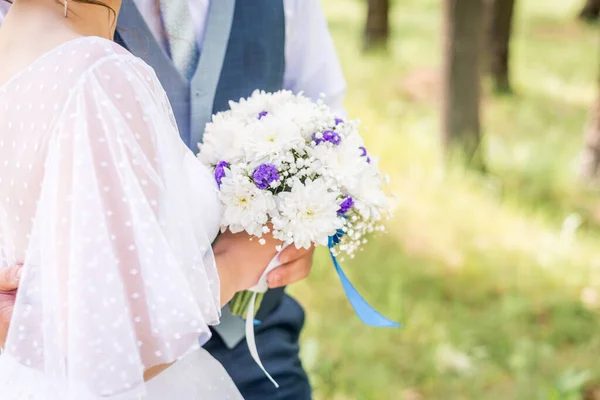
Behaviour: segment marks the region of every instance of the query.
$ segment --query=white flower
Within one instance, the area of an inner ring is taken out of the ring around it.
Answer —
[[[360,146],[362,146],[362,141],[358,135],[354,136],[342,137],[340,144],[338,146],[328,143],[321,143],[310,150],[310,154],[316,159],[317,165],[313,165],[313,168],[337,180],[341,186],[347,187],[355,185],[356,177],[367,164],[365,158],[361,156]]]
[[[224,227],[228,227],[234,233],[240,232],[246,230],[249,234],[262,237],[264,225],[268,222],[270,214],[275,212],[276,206],[274,198],[270,192],[258,189],[254,183],[239,170],[232,168],[223,179],[220,189],[220,198],[223,204],[223,210],[221,224]]]
[[[303,184],[298,181],[294,183],[291,191],[278,194],[280,216],[273,218],[273,225],[275,230],[279,231],[282,235],[281,239],[294,243],[298,247],[308,248],[315,243],[326,245],[328,238],[343,226],[343,219],[337,216],[337,212],[339,208],[338,201],[339,194],[330,191],[326,182],[320,178],[314,181],[308,180]]]
[[[309,140],[314,132],[321,130],[326,126],[331,126],[334,119],[333,114],[322,110],[308,98],[302,97],[292,101],[281,103],[278,108],[274,111],[274,115],[279,119],[292,122],[298,126],[305,140]]]
[[[297,125],[289,121],[270,116],[267,116],[248,126],[243,137],[242,141],[245,152],[246,158],[250,160],[259,160],[275,156],[283,153],[288,152],[292,149],[302,149],[305,145],[305,141],[302,137],[299,129]]]
[[[229,118],[227,113],[221,113],[213,116],[213,122],[207,124],[203,138],[204,142],[199,146],[200,152],[198,156],[201,161],[207,165],[215,165],[220,161],[226,161],[231,164],[241,160],[243,156],[243,149],[240,141],[246,126],[242,122]]]
[[[234,118],[242,120],[253,120],[258,118],[260,113],[264,112],[271,113],[278,108],[279,104],[289,102],[293,97],[292,93],[284,91],[273,93],[255,90],[251,96],[246,99],[242,99],[238,102],[230,102],[231,112]]]
[[[270,230],[271,222],[273,235],[284,242],[307,248],[315,244],[327,244],[328,238],[340,229],[345,232],[333,251],[351,256],[366,242],[366,235],[382,229],[381,220],[388,215],[389,204],[383,180],[373,156],[368,164],[362,138],[358,131],[359,121],[349,120],[337,125],[333,112],[320,100],[314,101],[307,97],[287,91],[271,93],[255,91],[249,98],[230,103],[231,110],[214,115],[212,122],[207,125],[199,158],[213,170],[220,161],[227,162],[228,168],[219,168],[220,196],[223,206],[221,223],[223,229],[228,228],[234,232],[244,231],[259,237]],[[264,190],[259,189],[253,181],[253,174],[256,168],[265,163],[276,165],[280,178]],[[337,215],[341,202],[347,195],[353,198],[354,206],[346,212],[345,219]],[[339,137],[339,143],[330,133],[323,135],[326,130],[333,130]]]
[[[350,184],[347,188],[349,192],[359,203],[363,203],[365,207],[372,209],[386,209],[390,207],[390,200],[384,189],[384,185],[383,178],[374,165],[370,164],[365,164],[350,182]]]

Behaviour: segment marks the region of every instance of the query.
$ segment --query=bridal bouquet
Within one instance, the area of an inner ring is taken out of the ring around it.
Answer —
[[[378,169],[376,159],[370,156],[359,133],[359,121],[344,121],[336,117],[321,100],[315,102],[301,94],[296,95],[289,91],[270,93],[256,91],[249,98],[230,103],[230,110],[214,115],[212,123],[207,124],[199,158],[214,171],[223,207],[221,226],[234,232],[246,231],[264,244],[263,234],[270,233],[285,245],[308,248],[313,245],[325,245],[330,247],[333,256],[344,255],[352,256],[366,242],[368,233],[383,230],[382,220],[389,215],[389,199],[384,188],[386,181]],[[231,312],[240,316],[254,318],[246,314],[253,292],[266,290],[263,284],[263,289],[237,294],[230,303]],[[256,310],[262,297],[258,294]],[[279,266],[275,261],[268,269]]]
[[[385,190],[385,180],[377,166],[377,160],[369,154],[359,133],[359,121],[347,121],[337,118],[321,100],[315,102],[301,94],[296,95],[289,91],[270,93],[256,91],[249,98],[230,103],[230,110],[217,114],[205,128],[204,143],[200,145],[199,158],[213,170],[223,208],[221,222],[222,231],[228,229],[235,233],[245,231],[265,244],[264,234],[271,234],[283,243],[276,251],[290,245],[307,248],[316,245],[328,246],[335,267],[347,296],[358,316],[368,325],[393,327],[399,325],[379,314],[363,299],[345,275],[337,259],[338,256],[353,256],[367,240],[368,233],[384,230],[382,222],[390,213],[390,202]],[[253,333],[254,313],[267,289],[266,275],[281,264],[275,256],[256,286],[247,291],[236,294],[229,305],[233,314],[246,318],[246,336],[251,355],[267,376],[277,386],[260,361]]]

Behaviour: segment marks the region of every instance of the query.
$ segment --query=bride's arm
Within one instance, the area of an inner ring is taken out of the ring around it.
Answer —
[[[203,212],[214,213],[215,196],[211,189],[196,191],[192,197],[181,153],[181,143],[167,99],[151,69],[131,56],[113,57],[95,65],[76,85],[48,141],[44,177],[22,277],[3,361],[21,364],[24,373],[38,374],[69,396],[48,399],[136,398],[145,392],[144,382],[154,371],[174,362],[210,338],[209,325],[218,323],[221,306],[238,290],[248,287],[246,273],[266,266],[269,260],[250,265],[250,257],[235,257],[236,241],[212,251],[212,233],[197,216]]]
[[[269,235],[265,235],[266,245],[260,245],[257,240],[251,240],[250,236],[244,233],[233,234],[228,231],[219,236],[213,248],[220,281],[221,306],[225,306],[231,299],[236,292],[250,288],[257,283],[265,268],[276,252],[275,248],[279,243]],[[144,380],[148,381],[163,372],[173,364],[172,363],[155,366],[145,371]]]

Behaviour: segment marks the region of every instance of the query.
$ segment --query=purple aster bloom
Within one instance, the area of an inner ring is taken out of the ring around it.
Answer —
[[[361,146],[359,148],[361,151],[361,157],[366,157],[367,164],[371,162],[370,156],[369,158],[368,153],[365,147]]]
[[[269,188],[270,184],[279,180],[280,178],[277,168],[274,164],[266,163],[258,166],[253,173],[253,178],[256,185],[259,189],[263,190]]]
[[[352,197],[350,196],[345,196],[344,200],[340,205],[338,212],[337,212],[339,216],[346,214],[354,205],[354,201]]]
[[[214,175],[217,182],[220,188],[222,181],[226,174],[224,169],[229,168],[230,164],[224,161],[220,161],[215,168]]]
[[[338,125],[344,123],[344,120],[340,118],[335,118],[335,125]]]
[[[327,130],[322,133],[321,138],[316,137],[317,133],[315,133],[311,136],[317,145],[324,142],[329,142],[335,145],[339,145],[341,142],[341,136],[337,133],[333,131],[329,130]]]
[[[262,111],[258,114],[258,118],[259,120],[268,115],[268,112],[266,111]]]

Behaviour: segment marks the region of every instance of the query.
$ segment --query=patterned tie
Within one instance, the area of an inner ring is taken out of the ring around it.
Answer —
[[[160,0],[160,7],[164,28],[168,38],[169,47],[172,60],[176,68],[182,76],[189,80],[193,77],[197,67],[199,59],[199,52],[196,38],[194,25],[189,8],[188,0]]]

